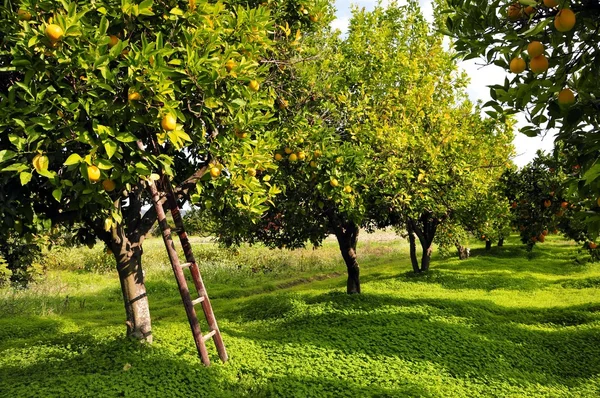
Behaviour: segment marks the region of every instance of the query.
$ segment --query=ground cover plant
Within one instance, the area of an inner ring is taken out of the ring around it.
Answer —
[[[437,258],[429,273],[415,276],[411,271],[407,244],[390,233],[366,234],[359,245],[363,259],[363,295],[345,295],[345,270],[335,241],[330,239],[319,250],[271,250],[256,246],[238,252],[222,250],[203,238],[195,241],[202,268],[231,358],[226,364],[215,363],[209,369],[202,366],[197,358],[181,302],[160,241],[150,238],[145,245],[148,293],[153,310],[155,340],[151,347],[123,338],[121,295],[114,273],[90,266],[79,269],[80,257],[103,257],[103,247],[71,249],[71,262],[47,255],[48,268],[45,279],[26,290],[0,289],[0,396],[203,396],[242,397],[283,396],[287,397],[366,396],[467,397],[471,396],[594,397],[600,393],[600,325],[599,304],[600,270],[593,264],[573,261],[581,256],[578,246],[553,235],[529,254],[515,235],[509,238],[504,247],[483,248],[483,242],[472,242],[472,257],[466,260]]]

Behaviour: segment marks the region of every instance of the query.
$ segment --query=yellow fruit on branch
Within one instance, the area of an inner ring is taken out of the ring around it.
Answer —
[[[347,193],[351,193],[352,191],[352,190],[351,186],[347,185],[344,188],[344,192]]]
[[[259,83],[255,80],[251,80],[248,86],[250,90],[256,92],[258,91],[260,87]]]
[[[322,154],[320,150],[315,150],[313,153],[313,154],[315,158],[319,158]]]
[[[249,133],[244,132],[236,131],[236,133],[235,133],[238,138],[243,139],[247,138],[248,134]]]
[[[533,41],[529,43],[527,47],[527,51],[530,57],[533,58],[538,57],[538,56],[543,54],[544,50],[544,46],[541,42],[537,41]]]
[[[546,7],[551,8],[558,6],[558,1],[556,0],[544,0],[543,2]]]
[[[58,41],[63,37],[64,33],[63,29],[59,26],[55,24],[50,24],[46,27],[45,32],[45,34],[51,42],[56,42]]]
[[[287,147],[284,149],[284,150],[287,155],[288,153],[288,155],[292,153],[293,152],[291,148]]]
[[[561,9],[556,16],[554,22],[555,28],[560,32],[567,32],[573,29],[576,22],[576,18],[575,14],[572,10],[568,9]]]
[[[102,185],[105,191],[110,192],[111,192],[116,188],[116,184],[113,180],[107,179],[102,182]]]
[[[522,73],[526,68],[526,64],[525,60],[519,57],[511,60],[510,65],[510,70],[512,73],[517,74]]]
[[[142,97],[140,93],[136,92],[130,92],[128,96],[128,100],[131,101],[137,101],[142,99]]]
[[[255,177],[257,173],[257,172],[255,168],[248,168],[247,170],[247,174],[252,177]]]
[[[575,103],[575,98],[574,94],[570,89],[566,88],[562,90],[561,90],[558,95],[558,103],[563,106],[569,106]]]
[[[274,157],[276,161],[281,161],[283,157],[280,153],[276,153]]]
[[[297,154],[293,153],[289,155],[288,159],[292,162],[294,162],[298,160]]]
[[[110,35],[109,38],[110,39],[109,46],[111,48],[118,44],[119,39],[118,37],[114,35]]]
[[[339,184],[338,180],[334,178],[330,179],[330,185],[333,187],[337,187]]]
[[[212,178],[216,178],[220,176],[221,174],[221,169],[215,166],[216,167],[211,167],[210,172],[210,174]]]
[[[25,10],[21,9],[20,8],[17,12],[17,13],[19,20],[27,21],[31,20],[32,16],[33,15],[29,12]]]
[[[548,70],[549,64],[547,58],[543,55],[539,55],[531,60],[530,63],[530,68],[533,73],[538,74],[546,72]]]
[[[100,180],[101,176],[101,174],[100,170],[97,166],[93,165],[89,166],[88,166],[87,170],[88,178],[92,183],[94,183]]]
[[[301,151],[297,153],[297,156],[299,160],[304,160],[306,158],[306,154],[302,151]]]
[[[161,122],[161,126],[164,130],[168,131],[172,131],[176,129],[177,120],[175,116],[171,114],[166,114],[163,118]]]
[[[232,59],[230,59],[225,63],[225,67],[228,73],[229,72],[230,72],[235,68],[236,64]]]

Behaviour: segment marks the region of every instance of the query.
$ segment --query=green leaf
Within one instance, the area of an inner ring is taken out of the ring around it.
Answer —
[[[110,140],[106,140],[104,143],[104,147],[107,155],[109,159],[113,157],[118,148],[118,146],[114,141]]]
[[[8,150],[3,150],[1,151],[0,152],[0,163],[2,163],[15,157],[16,155],[16,153],[12,151]]]
[[[55,199],[56,201],[60,202],[60,201],[62,197],[62,190],[60,188],[56,188],[56,189],[52,191],[52,195]]]
[[[76,154],[71,154],[66,160],[63,164],[66,166],[74,165],[79,163],[83,160],[80,155]]]
[[[24,171],[20,173],[20,181],[22,186],[26,185],[31,179],[32,177],[32,173],[25,171]]]
[[[130,142],[134,142],[138,140],[138,138],[134,135],[132,133],[126,132],[121,132],[116,135],[116,139],[121,142],[127,143]]]
[[[101,159],[97,159],[96,164],[97,162],[97,167],[102,170],[109,170],[113,168],[114,167],[112,163],[108,160],[99,158]]]

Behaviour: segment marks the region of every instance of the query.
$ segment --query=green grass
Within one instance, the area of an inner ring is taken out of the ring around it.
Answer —
[[[208,345],[214,365],[207,369],[199,363],[178,293],[160,240],[149,240],[144,248],[155,344],[147,347],[123,338],[124,318],[118,282],[114,272],[91,272],[93,265],[81,266],[89,258],[102,258],[101,248],[76,250],[48,256],[52,268],[45,280],[25,291],[0,290],[0,396],[88,396],[345,397],[600,397],[600,267],[577,263],[577,246],[552,236],[529,256],[513,237],[505,247],[486,252],[477,245],[468,261],[434,258],[430,274],[418,276],[411,275],[406,244],[383,234],[361,236],[362,295],[346,296],[344,270],[335,242],[329,241],[319,250],[269,251],[260,247],[244,248],[238,253],[225,251],[198,239],[195,246],[231,360],[220,365],[213,345]]]

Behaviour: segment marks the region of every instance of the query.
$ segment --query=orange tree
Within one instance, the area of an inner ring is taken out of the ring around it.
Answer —
[[[538,152],[537,156],[530,163],[520,170],[507,172],[503,177],[504,185],[511,204],[514,226],[520,233],[522,242],[527,245],[530,251],[536,244],[543,243],[548,234],[562,233],[566,237],[582,244],[582,248],[589,252],[593,260],[598,260],[598,253],[595,241],[596,234],[588,228],[583,215],[599,205],[580,198],[570,185],[571,178],[574,171],[561,169],[564,160]]]
[[[264,181],[233,178],[254,163],[266,170],[276,169],[271,156],[264,153],[276,144],[272,130],[266,127],[273,121],[273,107],[277,94],[270,81],[278,70],[264,60],[287,56],[288,48],[302,46],[297,40],[303,29],[315,23],[292,3],[254,5],[243,2],[101,0],[87,4],[64,1],[37,0],[7,1],[0,11],[0,171],[4,189],[19,193],[20,200],[10,202],[9,209],[3,209],[2,229],[29,236],[56,224],[83,225],[77,235],[89,245],[100,239],[114,253],[126,310],[128,335],[151,340],[151,325],[141,260],[144,237],[155,222],[156,214],[153,208],[142,214],[142,207],[149,203],[148,180],[156,180],[160,171],[171,177],[181,201],[200,200],[207,187],[225,193],[221,199],[251,218],[261,213],[275,190]],[[274,34],[279,25],[298,34],[285,36]],[[240,133],[252,135],[252,139],[240,143]]]
[[[595,201],[600,195],[600,165],[597,161],[599,143],[600,87],[595,80],[600,70],[597,61],[599,50],[597,44],[600,40],[600,6],[596,0],[564,0],[476,1],[449,0],[443,2],[448,15],[442,30],[454,38],[454,45],[459,54],[465,58],[483,57],[488,64],[494,64],[512,72],[503,84],[490,86],[491,101],[487,104],[494,109],[489,111],[493,116],[523,111],[529,123],[520,130],[529,136],[543,135],[550,128],[558,128],[557,141],[572,149],[561,158],[565,169],[578,168],[579,173],[569,176],[573,181],[582,200]],[[596,209],[581,214],[594,232],[600,230],[600,215]]]

